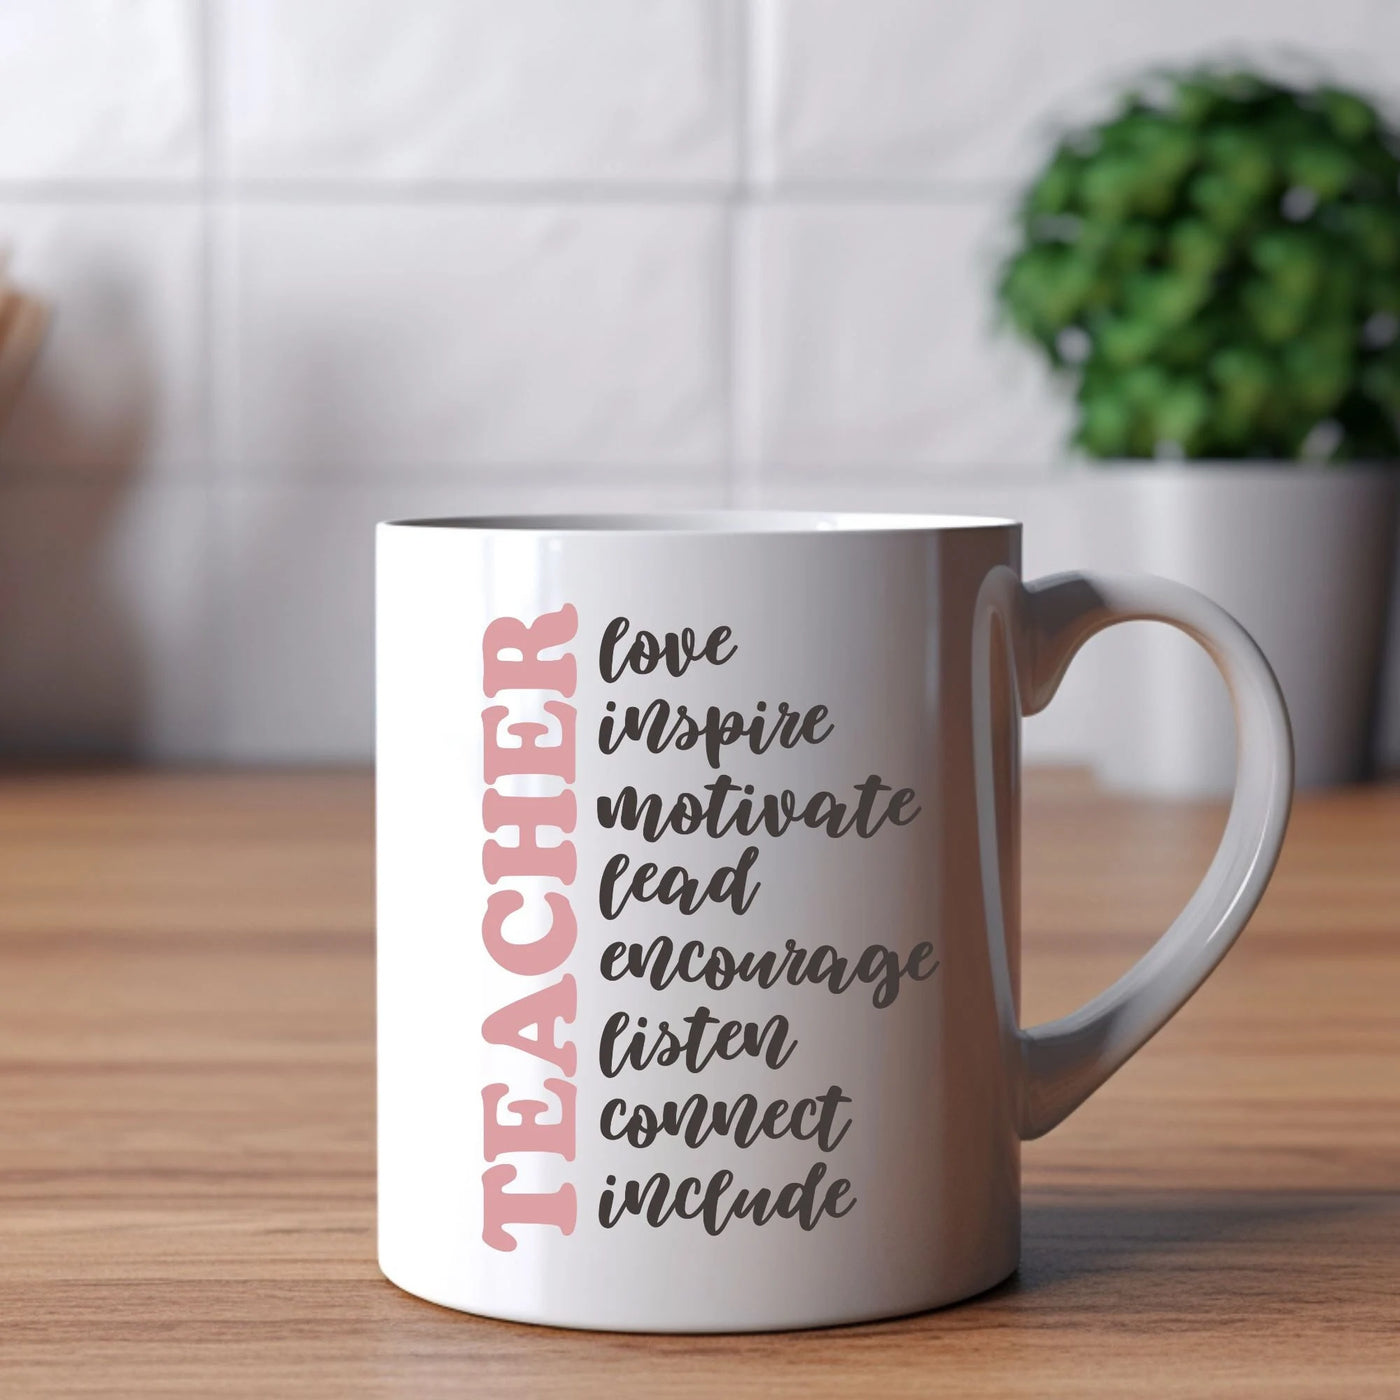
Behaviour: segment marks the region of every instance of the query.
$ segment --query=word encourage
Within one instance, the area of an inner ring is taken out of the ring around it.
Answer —
[[[742,1150],[785,1137],[809,1145],[816,1157],[801,1178],[777,1184],[743,1185],[729,1168],[693,1176],[660,1170],[622,1180],[610,1173],[598,1202],[598,1224],[609,1230],[630,1219],[655,1228],[692,1220],[713,1236],[742,1221],[758,1226],[789,1219],[806,1231],[849,1214],[859,1202],[850,1179],[835,1174],[828,1159],[852,1129],[857,1106],[839,1084],[812,1086],[793,1098],[748,1092],[725,1100],[697,1092],[655,1105],[637,1092],[638,1077],[660,1067],[698,1076],[724,1061],[747,1064],[757,1074],[800,1071],[800,1039],[788,1013],[758,1021],[727,1017],[714,997],[739,984],[777,991],[811,987],[839,997],[857,988],[873,1013],[885,1012],[909,985],[927,982],[939,968],[932,943],[922,942],[905,952],[876,942],[855,951],[825,944],[733,949],[724,943],[672,936],[653,927],[661,909],[688,917],[708,908],[741,918],[752,912],[764,886],[759,874],[762,843],[803,833],[815,841],[872,841],[913,823],[922,811],[915,791],[871,773],[855,782],[807,791],[768,788],[723,769],[760,762],[777,751],[819,747],[837,728],[826,705],[756,700],[748,711],[657,696],[640,705],[606,701],[597,728],[598,750],[605,757],[695,752],[708,776],[691,790],[662,794],[628,784],[596,797],[598,829],[632,842],[606,859],[598,876],[597,905],[600,918],[620,931],[600,949],[599,973],[606,984],[656,992],[693,984],[698,1002],[688,1014],[660,1018],[642,1007],[618,1009],[604,1019],[598,1050],[598,1071],[617,1088],[602,1109],[598,1130],[604,1140],[633,1150],[694,1149],[717,1137]],[[702,637],[691,627],[658,635],[617,616],[603,630],[598,657],[599,676],[609,686],[629,676],[656,676],[670,682],[727,665],[740,651],[732,627],[718,626]],[[748,843],[733,863],[693,868],[644,858],[644,848],[670,836],[717,840],[737,836]],[[645,922],[648,936],[629,939],[625,927],[630,918]]]

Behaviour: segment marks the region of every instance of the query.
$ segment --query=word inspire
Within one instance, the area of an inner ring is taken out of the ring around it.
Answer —
[[[606,702],[596,738],[603,756],[698,752],[715,776],[696,790],[665,796],[629,785],[596,801],[598,827],[654,844],[666,837],[753,838],[734,863],[702,874],[617,852],[604,863],[598,886],[598,912],[612,922],[649,903],[692,916],[709,904],[741,917],[750,912],[763,883],[753,876],[763,839],[781,839],[801,830],[834,840],[853,835],[859,842],[910,824],[921,814],[914,788],[895,786],[873,772],[849,788],[763,791],[720,770],[725,762],[761,760],[775,751],[820,746],[837,728],[826,705],[756,702],[750,712],[659,697],[641,705]],[[853,957],[826,943],[808,950],[789,937],[782,949],[733,951],[727,945],[654,933],[647,942],[616,939],[602,949],[599,971],[610,985],[627,979],[660,993],[680,982],[722,993],[738,983],[764,988],[818,986],[837,996],[861,985],[879,1012],[893,1005],[904,984],[928,981],[940,966],[931,943],[919,943],[906,954],[874,942]],[[631,1093],[608,1099],[598,1127],[603,1139],[643,1151],[661,1142],[694,1150],[718,1136],[739,1149],[785,1138],[810,1144],[818,1154],[834,1153],[853,1125],[852,1100],[837,1083],[820,1093],[767,1100],[750,1091],[727,1101],[698,1093],[654,1107]],[[776,1186],[744,1187],[727,1167],[703,1177],[656,1171],[644,1180],[608,1175],[598,1205],[598,1223],[610,1230],[629,1217],[658,1229],[673,1220],[696,1220],[713,1237],[737,1221],[794,1220],[803,1231],[848,1214],[858,1204],[849,1178],[829,1175],[829,1162],[820,1155],[801,1178]],[[621,1083],[658,1068],[699,1076],[718,1063],[747,1060],[757,1072],[783,1072],[800,1047],[788,1014],[774,1014],[762,1022],[728,1018],[703,1003],[687,1015],[665,1019],[622,1009],[605,1018],[597,1054],[602,1078]],[[610,685],[629,675],[685,678],[693,667],[722,668],[740,651],[730,626],[715,627],[702,639],[691,627],[658,636],[616,616],[604,629],[598,656],[599,676]]]

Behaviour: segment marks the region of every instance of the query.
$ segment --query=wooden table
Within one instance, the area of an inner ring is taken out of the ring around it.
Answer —
[[[1300,800],[1276,885],[1243,942],[1185,1013],[1067,1124],[1025,1151],[1024,1265],[1014,1281],[970,1304],[890,1324],[781,1336],[662,1338],[561,1332],[473,1319],[404,1296],[376,1273],[373,1240],[371,794],[366,776],[107,775],[0,777],[0,1396],[509,1397],[853,1396],[1400,1395],[1400,789],[1361,790]],[[1026,1014],[1036,1020],[1072,1007],[1126,966],[1182,899],[1222,824],[1218,809],[1108,801],[1074,775],[1032,775],[1027,803]]]

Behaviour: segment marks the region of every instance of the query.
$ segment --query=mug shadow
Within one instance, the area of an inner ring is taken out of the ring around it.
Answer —
[[[398,1292],[390,1283],[374,1292],[369,1365],[388,1395],[415,1399],[453,1381],[466,1363],[478,1367],[486,1393],[537,1394],[568,1375],[575,1394],[654,1393],[685,1397],[756,1393],[795,1395],[898,1393],[914,1377],[921,1393],[958,1393],[959,1376],[1021,1376],[1042,1360],[1054,1337],[1073,1338],[1090,1353],[1116,1336],[1210,1335],[1218,1348],[1240,1327],[1257,1342],[1262,1331],[1286,1347],[1296,1324],[1388,1336],[1400,1334],[1400,1189],[1148,1193],[1102,1189],[1030,1197],[1024,1207],[1022,1265],[1015,1275],[979,1296],[944,1308],[880,1322],[790,1332],[674,1335],[584,1332],[464,1317]]]
[[[1386,1241],[1392,1254],[1400,1250],[1400,1192],[1400,1188],[1356,1190],[1247,1190],[1164,1193],[1100,1192],[1028,1198],[1023,1208],[1022,1263],[1016,1274],[979,1299],[1029,1297],[1073,1288],[1078,1294],[1104,1290],[1105,1305],[1120,1310],[1138,1293],[1159,1296],[1167,1278],[1180,1288],[1187,1275],[1209,1268],[1217,1277],[1212,1292],[1232,1273],[1255,1275],[1271,1267],[1310,1271],[1310,1279],[1298,1278],[1299,1295],[1316,1296],[1327,1272],[1350,1267],[1352,1245],[1371,1254]]]
[[[796,1363],[820,1365],[823,1355],[848,1357],[897,1337],[902,1348],[942,1348],[959,1335],[1012,1328],[1108,1326],[1140,1324],[1189,1326],[1247,1302],[1252,1319],[1288,1317],[1320,1300],[1393,1294],[1400,1269],[1400,1194],[1400,1189],[1145,1193],[1105,1190],[1028,1198],[1024,1207],[1022,1261],[1017,1273],[980,1295],[941,1308],[877,1322],[775,1333],[663,1334],[588,1332],[476,1319],[472,1326],[492,1329],[492,1351],[528,1367],[545,1351],[584,1374],[626,1375],[634,1367],[646,1372],[674,1354],[700,1375],[713,1366],[719,1375],[738,1362],[782,1369]],[[397,1334],[410,1317],[420,1328],[418,1357],[430,1369],[462,1339],[461,1316],[408,1297],[387,1285],[379,1301]]]

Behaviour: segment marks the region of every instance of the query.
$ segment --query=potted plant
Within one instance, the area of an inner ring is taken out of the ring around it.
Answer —
[[[1297,88],[1245,73],[1198,70],[1154,79],[1129,95],[1111,120],[1065,137],[1028,191],[1018,211],[1016,246],[1002,268],[998,292],[1003,309],[1073,391],[1077,405],[1076,448],[1105,467],[1091,476],[1092,547],[1102,564],[1175,576],[1220,600],[1254,633],[1277,671],[1292,712],[1300,784],[1354,780],[1367,767],[1374,695],[1384,638],[1394,541],[1396,464],[1400,451],[1400,145],[1367,101],[1334,87]],[[1127,645],[1104,653],[1106,709],[1096,733],[1096,767],[1109,784],[1143,791],[1197,793],[1228,790],[1233,779],[1233,732],[1222,686],[1185,639],[1158,628],[1128,629]]]

